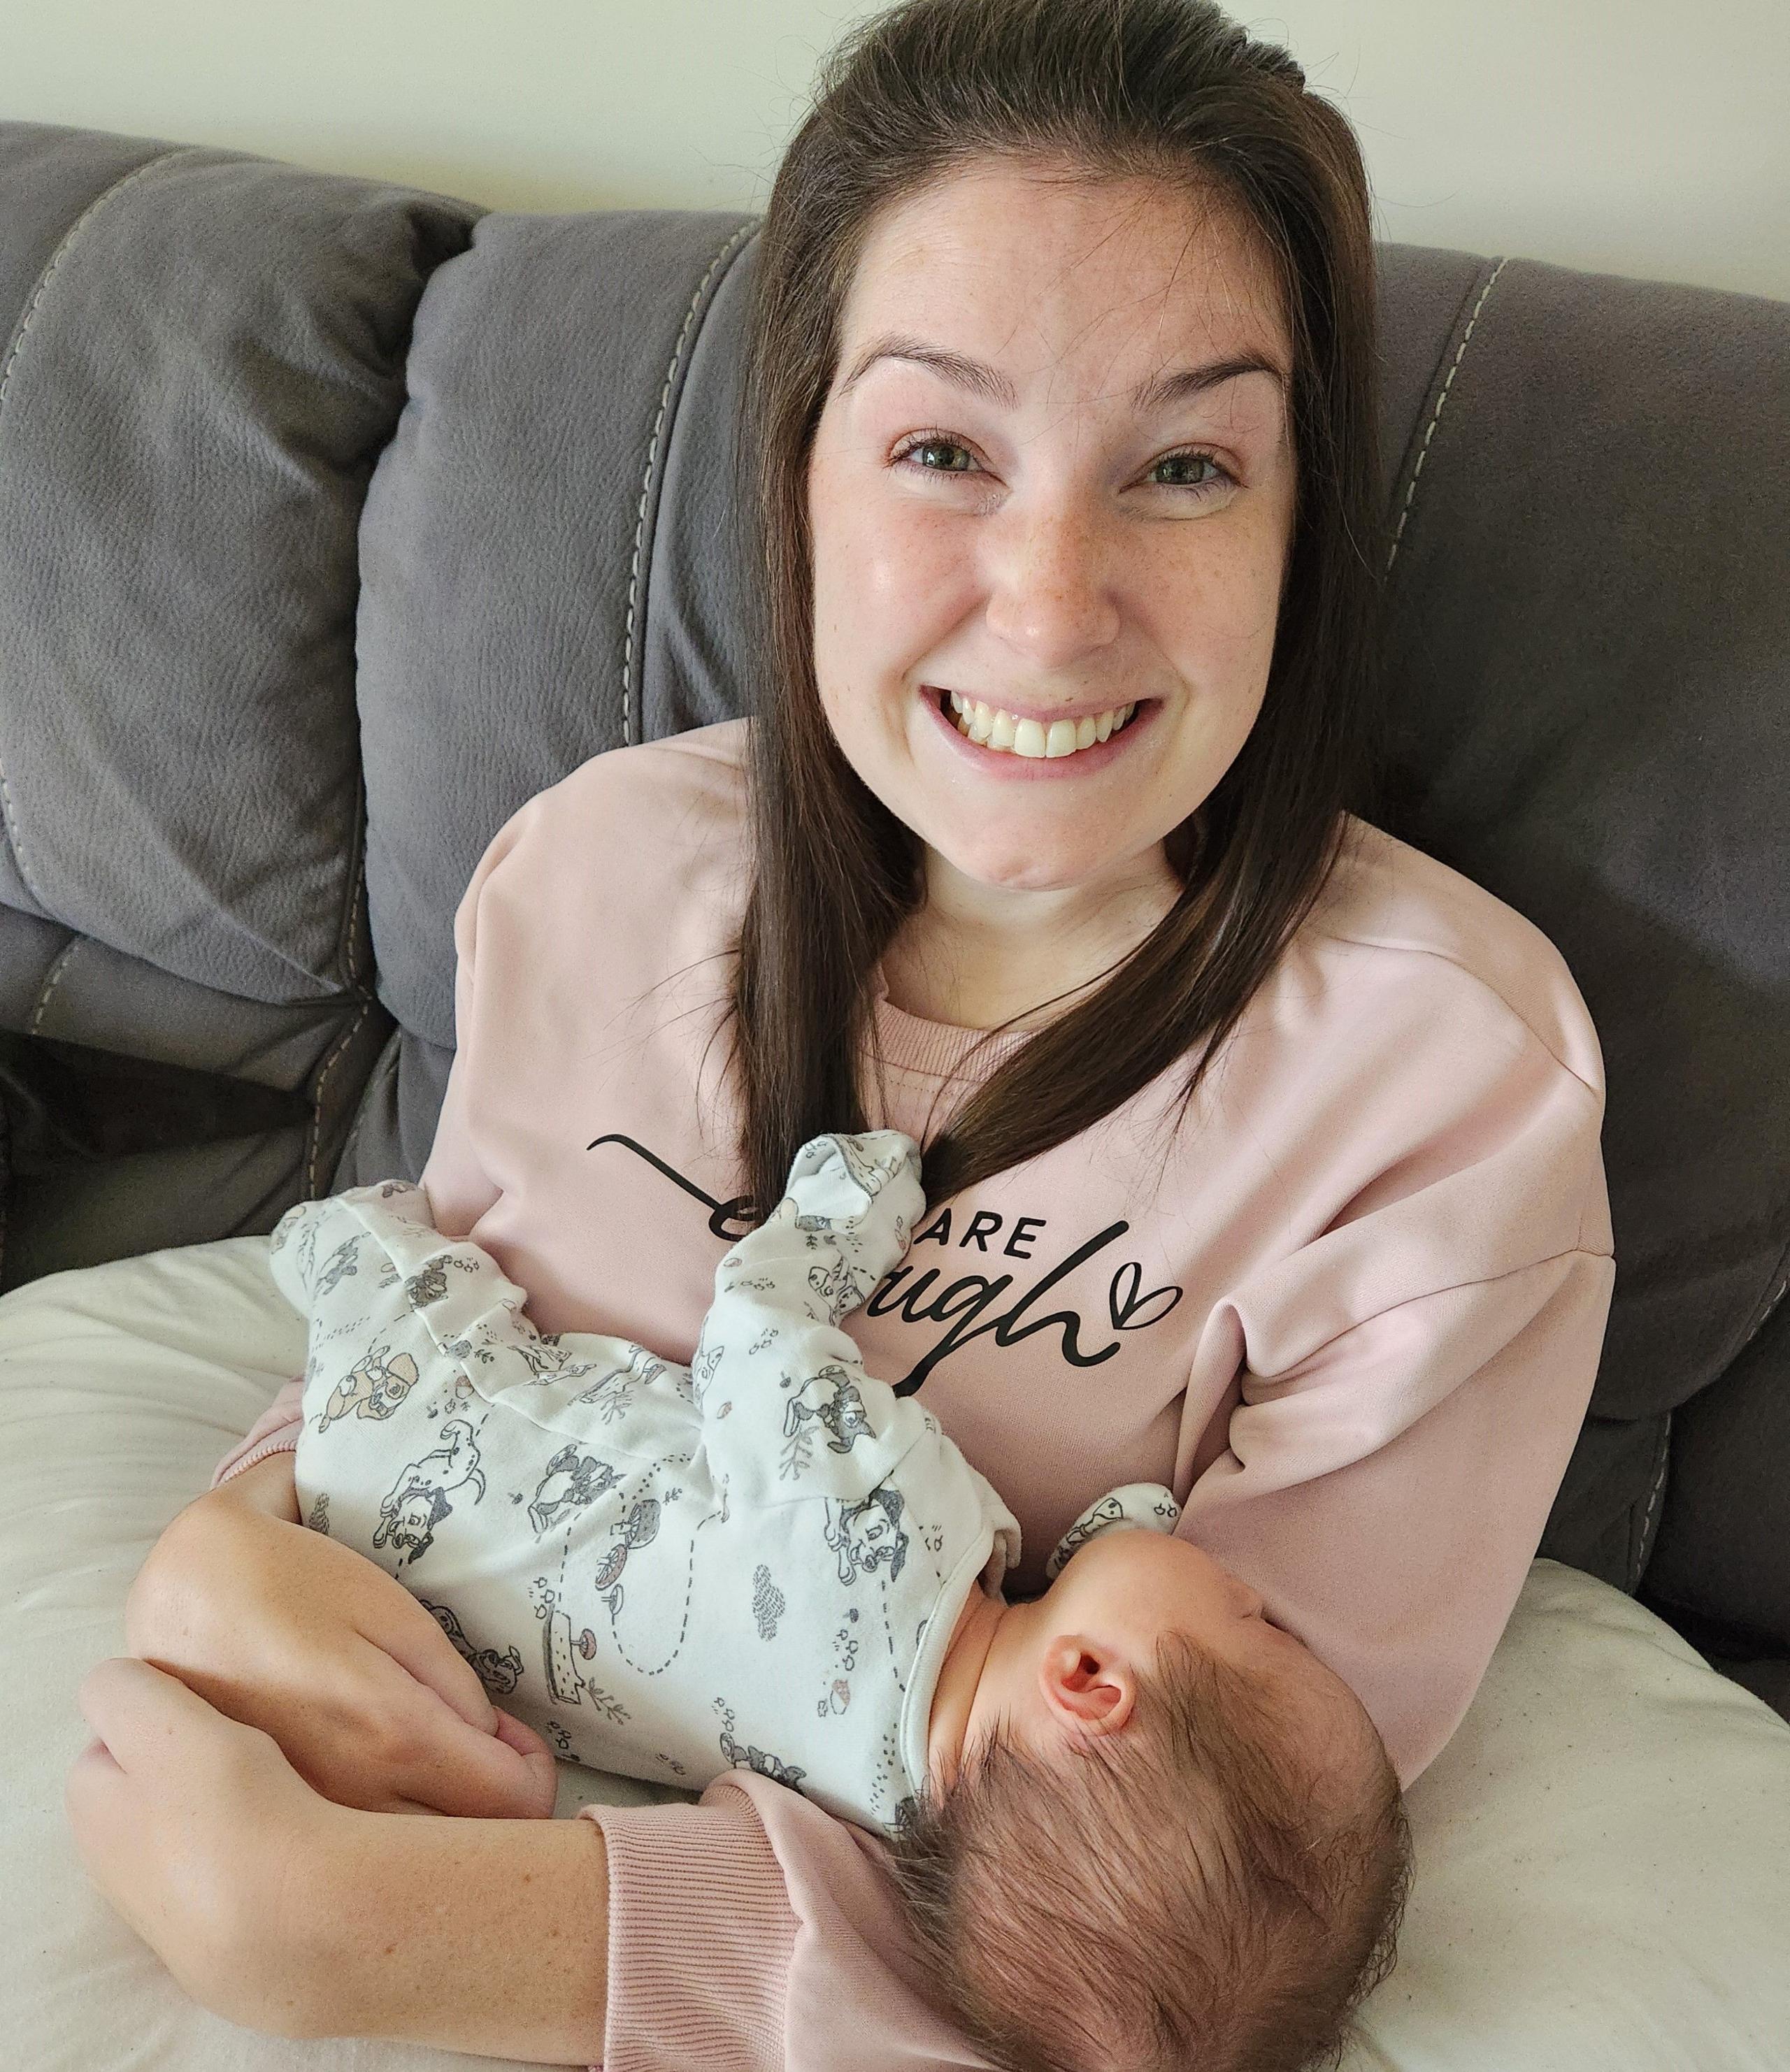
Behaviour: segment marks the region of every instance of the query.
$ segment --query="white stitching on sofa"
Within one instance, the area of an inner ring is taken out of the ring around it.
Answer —
[[[65,234],[43,269],[22,318],[4,368],[0,370],[0,406],[3,406],[6,392],[18,355],[51,275],[90,220],[101,208],[135,182],[171,159],[202,147],[183,146],[160,154],[120,178],[94,199]]]
[[[714,257],[694,291],[667,369],[651,436],[640,498],[630,574],[624,643],[623,679],[624,745],[632,745],[631,717],[632,643],[642,547],[649,491],[671,388],[704,294],[716,271],[744,240],[760,227],[759,219],[754,218],[735,233]]]
[[[1640,1529],[1635,1572],[1631,1579],[1631,1587],[1638,1587],[1646,1567],[1650,1541],[1649,1536],[1654,1511],[1664,1484],[1669,1457],[1669,1445],[1672,1413],[1669,1409],[1660,1437],[1659,1462]]]
[[[27,1034],[34,1034],[37,1033],[48,1001],[61,980],[66,968],[84,939],[76,934],[70,939],[53,964],[27,1030]]]
[[[18,356],[52,274],[86,226],[101,208],[147,173],[176,158],[200,147],[187,146],[164,151],[115,181],[92,201],[65,234],[44,268],[23,313],[3,368],[0,368],[0,413],[3,413],[6,394]],[[3,759],[0,759],[0,804],[19,876],[46,913],[51,911],[50,902],[27,870]]]
[[[372,1100],[383,1085],[397,1077],[403,1032],[397,1030],[388,1041],[385,1054],[364,1084],[339,1159],[347,1157],[356,1149],[362,1127]]]
[[[368,845],[368,807],[363,771],[356,781],[358,849],[355,876],[339,938],[352,989],[362,982],[356,957],[359,933],[357,925],[364,886]],[[313,1112],[307,1139],[307,1183],[311,1198],[315,1198],[316,1166],[321,1148],[323,1087],[328,1075],[365,1018],[372,1002],[370,994],[362,1001],[360,1011],[325,1063],[311,1093]],[[358,1108],[344,1147],[344,1155],[352,1141],[360,1112]],[[362,1088],[361,1103],[366,1099],[366,1087]]]
[[[364,999],[355,1019],[331,1053],[320,1072],[313,1096],[314,1110],[307,1163],[307,1183],[310,1198],[316,1198],[317,1161],[320,1154],[323,1090],[327,1079],[355,1037],[370,1010],[372,1001]]]
[[[1730,1367],[1745,1351],[1772,1316],[1778,1305],[1790,1289],[1790,1274],[1787,1276],[1767,1297],[1761,1312],[1729,1363]]]
[[[1390,572],[1410,512],[1429,448],[1481,311],[1508,258],[1500,257],[1478,297],[1425,434],[1388,557],[1387,569]]]
[[[356,787],[358,849],[353,886],[344,915],[339,936],[343,961],[348,970],[351,987],[363,982],[356,958],[360,933],[357,925],[364,890],[369,829],[369,812],[363,767],[358,771]],[[356,746],[358,751],[361,745],[357,734]]]

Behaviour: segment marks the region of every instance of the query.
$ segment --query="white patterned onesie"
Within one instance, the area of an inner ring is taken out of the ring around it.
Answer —
[[[798,1153],[778,1209],[728,1252],[689,1369],[606,1334],[539,1334],[522,1311],[525,1296],[481,1248],[434,1231],[421,1188],[393,1180],[295,1207],[271,1237],[274,1277],[311,1324],[294,1480],[302,1517],[394,1574],[432,1613],[496,1701],[539,1730],[563,1758],[693,1790],[741,1765],[792,1786],[832,1813],[887,1832],[925,1782],[928,1727],[942,1656],[972,1588],[995,1589],[1020,1552],[1018,1522],[926,1410],[870,1375],[840,1323],[899,1262],[925,1207],[913,1140],[888,1131],[814,1138]],[[1057,1548],[1049,1572],[1091,1535],[1123,1521],[1171,1531],[1179,1511],[1166,1487],[1138,1483],[1091,1505]]]

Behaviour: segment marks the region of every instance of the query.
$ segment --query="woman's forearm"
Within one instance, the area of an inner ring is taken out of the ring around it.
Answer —
[[[303,1901],[318,1922],[316,1974],[305,2034],[405,2040],[481,2055],[574,2066],[598,2065],[604,2055],[608,1928],[608,1861],[603,1831],[590,1819],[487,1819],[340,1811]]]
[[[295,1492],[294,1455],[290,1451],[273,1454],[188,1503],[164,1529],[126,1590],[124,1630],[129,1651],[145,1658],[155,1655],[167,1635],[171,1604],[174,1619],[183,1623],[187,1616],[182,1580],[188,1564],[191,1533],[203,1531],[221,1515],[246,1507],[296,1526],[300,1523]]]

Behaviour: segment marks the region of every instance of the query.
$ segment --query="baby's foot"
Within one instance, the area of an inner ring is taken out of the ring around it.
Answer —
[[[888,1264],[898,1260],[926,1206],[920,1181],[920,1157],[915,1140],[895,1130],[852,1134],[834,1133],[816,1137],[803,1145],[792,1165],[784,1200],[793,1207],[796,1227],[842,1238],[887,1236],[898,1248]]]

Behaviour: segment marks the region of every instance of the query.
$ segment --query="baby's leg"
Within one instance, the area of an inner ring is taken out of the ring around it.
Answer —
[[[883,1276],[899,1264],[907,1250],[914,1223],[924,1209],[917,1145],[899,1131],[817,1136],[802,1146],[792,1163],[784,1198],[763,1223],[738,1241],[717,1272],[718,1301],[734,1289],[772,1280],[786,1309],[834,1324],[862,1305]]]

